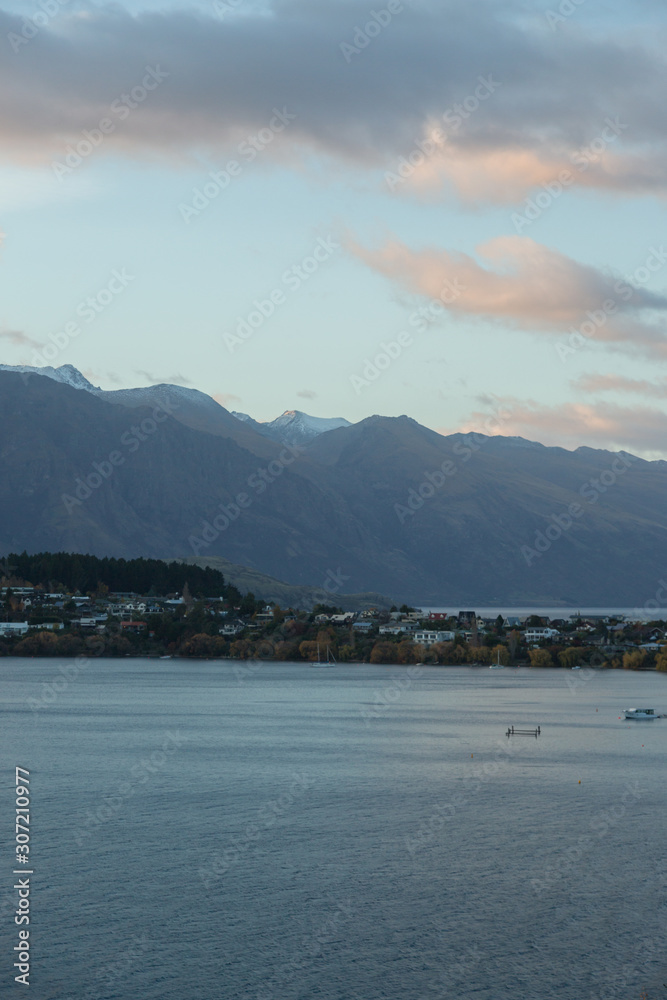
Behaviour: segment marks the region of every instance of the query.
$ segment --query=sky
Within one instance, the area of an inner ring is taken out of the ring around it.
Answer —
[[[667,456],[667,240],[665,204],[667,189],[667,16],[662,2],[571,0],[528,2],[301,0],[89,3],[78,0],[0,0],[0,363],[75,366],[104,389],[172,382],[203,390],[228,408],[268,421],[288,408],[356,421],[373,414],[410,416],[436,431],[470,430],[521,436],[551,445],[623,449],[654,458]]]

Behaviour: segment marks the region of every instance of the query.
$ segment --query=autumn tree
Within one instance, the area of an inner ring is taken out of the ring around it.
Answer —
[[[534,649],[529,651],[530,665],[533,667],[546,668],[553,667],[553,661],[551,655],[547,649]]]
[[[577,665],[581,656],[581,650],[575,647],[569,647],[558,652],[557,656],[561,666],[562,667],[567,669]]]
[[[370,662],[374,664],[389,663],[396,663],[396,644],[389,642],[376,642],[370,654]]]
[[[634,650],[625,652],[623,656],[623,669],[637,670],[642,667],[646,658],[646,650]]]

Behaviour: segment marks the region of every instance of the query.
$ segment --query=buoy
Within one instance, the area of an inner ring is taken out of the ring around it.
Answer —
[[[473,758],[473,756],[475,755],[471,754],[471,758]]]
[[[581,780],[580,778],[578,783],[581,784]]]

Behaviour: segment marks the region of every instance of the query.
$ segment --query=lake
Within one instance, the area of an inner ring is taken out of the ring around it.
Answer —
[[[30,769],[31,817],[30,983],[38,1000],[184,1000],[383,1000],[445,998],[565,1000],[667,998],[667,907],[665,855],[667,720],[629,723],[619,719],[623,708],[649,706],[667,712],[667,676],[653,673],[352,665],[316,669],[299,664],[99,659],[77,667],[65,659],[0,659],[3,859],[1,901],[4,981],[13,986],[14,909],[14,765]],[[540,737],[505,737],[507,726],[541,727]]]

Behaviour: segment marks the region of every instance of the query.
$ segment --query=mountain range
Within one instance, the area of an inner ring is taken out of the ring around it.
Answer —
[[[172,384],[104,392],[67,364],[54,370],[0,366],[0,552],[62,550],[129,557],[222,559],[295,586],[314,587],[331,596],[372,591],[417,604],[464,606],[502,604],[641,605],[657,596],[667,560],[666,463],[587,447],[571,451],[514,438],[465,434],[442,436],[407,417],[372,416],[353,424],[289,411],[267,425],[243,415],[235,416],[204,393]]]

